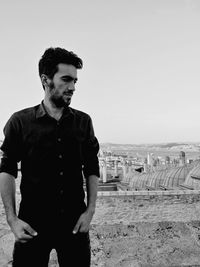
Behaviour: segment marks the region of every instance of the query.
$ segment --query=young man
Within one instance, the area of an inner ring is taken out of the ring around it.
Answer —
[[[87,114],[69,107],[74,92],[77,79],[77,70],[82,68],[82,61],[77,55],[62,48],[47,48],[39,62],[39,73],[44,91],[44,98],[40,105],[25,109],[14,113],[3,128],[5,137],[1,148],[3,155],[0,168],[0,190],[6,213],[7,221],[16,239],[13,252],[13,267],[47,267],[51,249],[56,249],[60,267],[73,266],[90,266],[91,253],[90,249],[89,226],[95,211],[99,172],[98,154],[99,144],[95,137],[91,117]],[[21,200],[18,214],[16,210],[15,195],[15,178],[17,178],[17,162],[21,162]],[[85,198],[83,176],[86,180],[87,202]]]

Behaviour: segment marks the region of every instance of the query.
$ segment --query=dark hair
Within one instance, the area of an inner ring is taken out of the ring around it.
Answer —
[[[57,65],[61,63],[68,64],[72,65],[78,69],[80,69],[84,66],[83,65],[82,59],[81,59],[75,54],[71,51],[67,51],[67,50],[63,48],[57,47],[55,48],[51,47],[47,49],[46,49],[39,62],[39,75],[45,74],[51,79],[57,71],[58,70]]]

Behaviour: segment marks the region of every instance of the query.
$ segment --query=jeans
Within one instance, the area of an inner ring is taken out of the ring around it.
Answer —
[[[58,232],[56,233],[49,232],[49,234],[39,234],[35,237],[34,237],[29,241],[25,243],[15,242],[13,253],[13,267],[48,267],[49,260],[49,256],[52,249],[55,249],[57,253],[58,261],[60,267],[65,267],[69,266],[78,267],[80,266],[85,267],[90,267],[91,255],[90,242],[89,233],[78,233],[76,234],[63,232],[58,230]]]

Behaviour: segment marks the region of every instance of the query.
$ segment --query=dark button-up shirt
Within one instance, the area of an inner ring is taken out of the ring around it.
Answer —
[[[79,212],[83,208],[85,195],[83,187],[83,177],[87,178],[90,175],[94,175],[99,176],[99,167],[98,158],[99,144],[97,138],[95,137],[91,118],[88,114],[69,107],[65,109],[63,115],[59,121],[49,116],[42,103],[40,105],[22,110],[13,114],[4,127],[4,133],[5,137],[1,149],[3,152],[3,156],[1,160],[0,172],[6,172],[17,177],[17,163],[21,161],[21,200],[19,216],[24,219],[36,224],[40,223],[36,218],[40,217],[44,221],[49,220],[53,217],[59,216],[59,213],[76,211]]]

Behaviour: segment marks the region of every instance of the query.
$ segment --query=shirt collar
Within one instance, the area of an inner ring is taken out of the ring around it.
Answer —
[[[45,108],[43,101],[42,101],[40,105],[39,105],[37,110],[36,111],[36,118],[40,118],[45,116],[49,116]],[[65,107],[63,113],[63,117],[65,117],[69,115],[74,115],[74,113],[73,109],[69,107]]]

